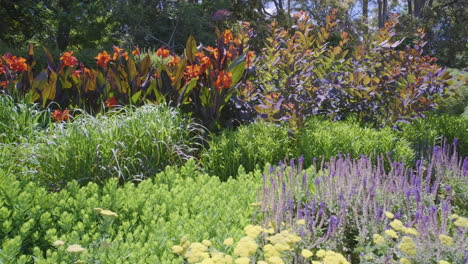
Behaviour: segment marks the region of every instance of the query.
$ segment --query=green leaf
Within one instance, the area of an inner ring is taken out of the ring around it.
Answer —
[[[134,104],[137,103],[141,96],[142,90],[139,90],[139,91],[135,93],[132,97],[132,101]]]
[[[53,100],[55,99],[56,93],[56,89],[57,75],[54,71],[50,71],[50,72],[47,83],[44,87],[44,89],[42,93],[43,107],[45,107],[48,99]]]
[[[195,55],[197,51],[197,44],[195,38],[192,36],[194,35],[190,35],[188,39],[187,38],[185,54],[187,59],[191,64],[193,63],[195,59]]]
[[[246,64],[245,60],[239,60],[245,58],[244,54],[243,56],[241,56],[230,64],[228,69],[232,74],[232,83],[230,88],[234,87],[240,80],[245,70],[245,66]]]

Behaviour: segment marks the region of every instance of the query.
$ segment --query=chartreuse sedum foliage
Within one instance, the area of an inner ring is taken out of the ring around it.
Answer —
[[[302,243],[301,237],[289,230],[284,230],[277,233],[273,227],[267,228],[256,225],[249,225],[244,228],[244,236],[235,244],[233,238],[226,238],[223,243],[223,252],[212,245],[211,240],[204,240],[200,242],[191,243],[186,237],[182,237],[180,244],[172,247],[173,252],[183,257],[189,263],[237,264],[248,264],[252,263],[263,264],[309,263],[316,264],[350,264],[344,256],[339,253],[329,250],[309,248],[306,244]],[[303,225],[303,222],[299,222],[298,225]]]
[[[149,177],[162,170],[168,165],[181,165],[189,158],[195,155],[199,148],[201,127],[183,115],[176,109],[163,106],[147,105],[139,108],[125,108],[118,112],[99,116],[79,115],[72,122],[66,123],[56,123],[49,127],[48,131],[29,145],[25,145],[29,155],[19,163],[18,167],[27,168],[31,180],[53,187],[59,187],[71,180],[77,180],[83,183],[90,181],[98,182],[111,177],[118,177],[121,181],[138,180]]]
[[[431,115],[423,119],[418,119],[410,124],[406,124],[402,126],[401,136],[411,142],[413,148],[422,154],[427,148],[437,144],[441,144],[444,139],[451,143],[455,140],[457,144],[457,149],[460,155],[464,156],[468,156],[468,117],[458,116],[454,116],[441,114],[439,115]]]
[[[399,138],[395,131],[389,128],[378,129],[362,127],[354,120],[335,122],[313,118],[307,121],[305,127],[300,130],[297,136],[297,156],[303,155],[305,159],[305,163],[308,167],[314,158],[330,158],[341,154],[345,155],[349,154],[352,158],[357,158],[363,155],[370,157],[376,158],[382,155],[386,156],[388,154],[396,160],[411,160],[414,155],[409,143],[404,139]]]
[[[279,28],[273,23],[270,32],[270,37],[266,39],[267,46],[258,57],[257,74],[256,82],[263,94],[262,102],[256,108],[261,117],[272,121],[289,120],[291,129],[300,128],[305,117],[318,114],[327,115],[336,119],[341,119],[352,113],[358,114],[361,119],[383,125],[413,118],[435,107],[440,98],[447,95],[450,76],[446,70],[435,64],[435,58],[423,56],[424,32],[420,29],[416,35],[416,39],[411,46],[400,47],[402,41],[391,39],[395,34],[396,17],[391,16],[389,21],[366,43],[353,48],[351,53],[348,45],[348,34],[344,32],[336,32],[336,17],[333,11],[326,19],[324,26],[316,26],[306,12],[296,15],[297,23],[290,29]],[[337,37],[340,41],[330,41]]]
[[[32,263],[34,258],[35,263],[74,263],[79,260],[85,263],[180,263],[179,259],[170,251],[172,246],[179,243],[178,238],[184,236],[193,241],[208,239],[217,247],[222,245],[220,238],[231,237],[237,240],[242,236],[242,228],[250,223],[256,208],[251,205],[255,200],[257,191],[261,184],[260,173],[246,175],[242,173],[237,180],[222,182],[217,178],[199,172],[195,162],[192,160],[180,168],[170,167],[152,179],[145,180],[136,185],[130,183],[120,186],[116,179],[110,179],[100,186],[92,182],[82,188],[76,181],[70,182],[62,191],[52,193],[32,182],[17,181],[14,176],[0,172],[0,263]]]
[[[276,163],[291,154],[291,145],[287,129],[270,123],[260,121],[255,123],[239,127],[236,131],[226,130],[220,135],[210,139],[208,148],[203,151],[201,159],[203,165],[209,173],[220,177],[226,179],[231,176],[235,178],[240,165],[247,171],[252,171],[258,166],[262,167],[268,163]]]

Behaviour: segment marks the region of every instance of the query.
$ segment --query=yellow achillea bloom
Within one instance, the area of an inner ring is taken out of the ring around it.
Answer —
[[[384,211],[385,216],[389,219],[393,219],[394,217],[394,215],[390,212],[386,211],[385,213]]]
[[[197,263],[202,261],[205,259],[210,257],[208,252],[208,248],[204,245],[201,243],[192,243],[188,248],[187,252],[185,255],[186,258],[189,263]]]
[[[248,237],[243,237],[238,243],[234,250],[234,255],[241,257],[248,257],[252,255],[257,251],[258,247],[258,245],[253,238],[246,236]]]
[[[307,259],[311,257],[312,257],[313,253],[309,250],[305,249],[303,249],[301,253],[302,256]]]
[[[397,247],[405,253],[411,256],[415,256],[417,252],[416,247],[416,246],[413,241],[410,237],[405,236],[405,237],[402,238],[402,242]]]
[[[373,237],[373,242],[377,245],[385,243],[385,242],[384,238],[380,235],[378,234],[374,234]]]
[[[203,239],[202,244],[208,247],[211,246],[211,242],[208,240],[204,240]]]
[[[254,238],[258,237],[258,236],[263,230],[263,228],[261,226],[257,225],[249,225],[244,228],[244,230],[245,234],[249,237]]]
[[[305,225],[306,224],[305,219],[300,219],[302,220],[298,220],[297,223],[299,225]]]
[[[232,246],[234,242],[233,238],[228,238],[224,240],[223,244],[227,246]]]
[[[249,258],[247,257],[242,257],[237,259],[236,258],[235,264],[249,264],[251,263]]]
[[[412,264],[412,261],[406,258],[401,258],[400,261],[401,264]]]
[[[462,217],[457,217],[454,223],[456,226],[466,228],[468,227],[468,218]]]
[[[440,260],[439,262],[438,260],[438,264],[452,264],[449,262],[444,260]]]
[[[269,258],[268,259],[268,263],[273,264],[284,264],[284,262],[280,257],[276,256]]]
[[[441,234],[442,235],[438,235],[440,236],[438,237],[442,244],[446,245],[447,246],[452,246],[453,244],[453,238],[452,238],[449,236]]]
[[[394,230],[403,232],[406,228],[400,220],[394,219],[396,220],[393,220],[390,224],[390,225]]]
[[[406,234],[414,235],[415,236],[419,236],[419,234],[415,228],[407,228],[405,227],[403,231]]]
[[[268,258],[275,256],[281,256],[281,253],[271,244],[266,244],[263,249],[265,257]]]
[[[330,250],[325,251],[325,252],[323,257],[318,257],[320,258],[322,258],[322,263],[325,264],[350,264],[343,255],[340,254]],[[317,255],[318,256],[318,252]]]
[[[184,250],[184,248],[178,245],[174,245],[172,248],[173,253],[177,254],[181,254]]]
[[[393,230],[389,229],[390,230],[385,230],[385,234],[389,237],[396,239],[398,238],[398,234]]]

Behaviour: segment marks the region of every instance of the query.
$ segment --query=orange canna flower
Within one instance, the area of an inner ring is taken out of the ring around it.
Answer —
[[[107,68],[107,64],[111,59],[110,55],[106,52],[108,51],[104,51],[100,53],[99,53],[97,57],[94,58],[97,60],[97,65],[99,65],[104,68]]]
[[[126,52],[122,54],[122,58],[123,56],[125,60],[128,61],[129,57],[128,56],[128,52]]]
[[[217,48],[214,48],[210,46],[209,45],[206,49],[213,54],[214,57],[217,61],[219,57],[219,52]]]
[[[246,56],[246,67],[250,67],[252,63],[253,59],[255,56],[255,52],[253,51],[249,51]]]
[[[17,72],[22,72],[27,70],[28,69],[28,65],[26,64],[26,60],[25,58],[13,56],[12,54],[8,53],[4,55],[3,58],[8,65],[10,69],[11,69]]]
[[[229,89],[232,83],[232,73],[230,72],[225,72],[221,71],[219,74],[217,79],[214,84],[217,90],[219,91],[223,89]]]
[[[181,59],[180,57],[176,56],[172,56],[170,61],[168,62],[169,64],[174,66],[178,65]]]
[[[193,65],[186,66],[185,70],[185,74],[188,78],[188,80],[192,79],[193,78],[197,78],[201,73],[201,69],[200,65],[195,65],[197,64]]]
[[[106,108],[107,107],[109,108],[114,107],[118,105],[118,102],[116,98],[115,97],[111,97],[109,98],[105,101]]]
[[[0,61],[0,75],[3,74],[7,73],[6,72],[3,64],[1,58]]]
[[[56,109],[51,115],[53,118],[55,122],[63,122],[68,121],[71,116],[70,116],[68,108],[67,107],[64,111]]]
[[[156,55],[163,58],[163,59],[167,58],[170,54],[170,51],[168,49],[160,48],[156,51]]]
[[[0,82],[0,87],[2,88],[6,88],[6,87],[8,83],[7,81],[4,81]]]
[[[68,52],[63,52],[61,57],[60,58],[64,66],[72,67],[78,65],[78,62],[76,57],[72,56],[74,52],[72,51]]]
[[[140,55],[140,51],[138,47],[137,47],[132,51],[132,55],[135,56]]]
[[[232,34],[231,31],[232,30],[225,30],[223,34],[224,45],[225,44],[229,44],[234,39]]]
[[[113,46],[114,53],[115,52],[119,54],[120,54],[125,50],[117,46]]]
[[[74,70],[72,73],[74,77],[79,78],[80,78],[80,77],[82,73],[82,71],[80,70]]]

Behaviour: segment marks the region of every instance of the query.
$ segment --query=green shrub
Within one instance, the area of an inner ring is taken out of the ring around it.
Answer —
[[[203,165],[209,173],[220,177],[224,180],[231,176],[235,177],[240,164],[248,172],[254,170],[257,166],[263,166],[267,163],[275,163],[283,159],[291,153],[290,143],[287,128],[276,126],[274,124],[263,122],[258,122],[245,126],[241,126],[235,131],[226,130],[220,135],[215,137],[209,142],[209,146],[202,154],[201,160]]]
[[[30,156],[22,166],[28,167],[30,171],[34,172],[32,179],[50,187],[59,187],[74,179],[85,183],[89,181],[99,181],[111,177],[118,177],[121,181],[134,180],[140,180],[161,171],[168,165],[182,164],[186,160],[196,154],[198,137],[201,128],[189,119],[180,114],[178,110],[160,106],[148,105],[140,108],[134,109],[126,108],[120,113],[94,117],[86,115],[77,116],[73,122],[65,123],[58,123],[51,127],[46,134],[29,147]]]
[[[438,112],[451,114],[458,115],[462,114],[468,107],[468,71],[463,71],[455,69],[450,69],[449,71],[452,76],[452,83],[449,88],[449,89],[453,91],[453,96],[446,98],[442,99],[439,103]]]
[[[466,157],[468,154],[468,117],[461,117],[446,115],[431,115],[424,119],[418,119],[411,123],[402,127],[401,136],[411,142],[413,148],[420,154],[425,154],[424,151],[435,144],[441,144],[444,137],[450,143],[452,143],[454,138],[458,139],[457,149],[459,154]]]
[[[39,129],[46,125],[49,119],[49,112],[41,110],[39,106],[34,104],[16,103],[14,101],[10,96],[0,94],[0,144],[5,143],[11,143],[18,142],[36,135]]]
[[[349,154],[356,159],[362,154],[368,156],[385,155],[390,151],[392,158],[409,160],[413,158],[413,153],[408,142],[404,140],[399,140],[396,134],[390,128],[386,128],[378,130],[371,128],[360,127],[359,124],[349,121],[334,122],[321,120],[317,118],[313,118],[308,120],[304,129],[298,133],[296,156],[304,155],[306,166],[310,166],[314,157],[319,159],[322,157],[329,158],[341,154]]]
[[[81,188],[77,181],[72,181],[61,192],[51,193],[31,182],[27,183],[16,180],[13,176],[0,173],[0,263],[21,263],[20,259],[32,263],[32,257],[36,258],[34,263],[74,263],[78,258],[86,263],[182,263],[170,250],[171,246],[179,243],[179,238],[185,235],[191,242],[206,238],[211,240],[214,246],[222,247],[222,237],[232,237],[237,240],[243,235],[242,227],[250,223],[255,209],[251,205],[255,200],[258,189],[261,185],[260,171],[255,174],[240,173],[239,179],[222,182],[217,178],[199,172],[195,162],[191,160],[181,168],[169,167],[153,179],[144,180],[137,186],[131,183],[119,186],[117,179],[110,179],[101,187],[95,183],[91,183]],[[80,244],[86,251],[80,254],[67,253],[65,249],[72,244]],[[101,208],[117,213],[117,218],[106,216],[93,208]],[[58,240],[65,241],[65,245],[54,247],[53,243]]]

